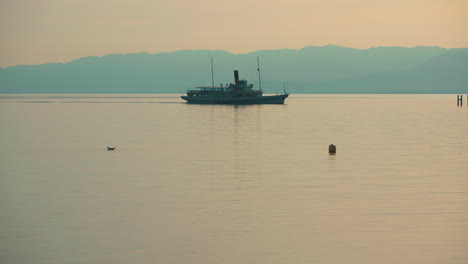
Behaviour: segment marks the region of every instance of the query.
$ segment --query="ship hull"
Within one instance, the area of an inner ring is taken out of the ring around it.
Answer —
[[[194,97],[182,96],[180,97],[188,102],[186,103],[195,104],[236,104],[234,105],[243,104],[284,104],[285,99],[288,97],[288,94],[284,94],[280,95],[271,95],[254,97],[246,98],[248,97],[242,98],[204,98]]]

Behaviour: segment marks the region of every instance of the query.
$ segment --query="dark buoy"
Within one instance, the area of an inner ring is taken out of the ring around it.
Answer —
[[[334,144],[330,144],[328,149],[330,154],[335,154],[336,152],[336,146]]]
[[[109,151],[112,151],[116,149],[116,147],[107,147],[108,152]]]

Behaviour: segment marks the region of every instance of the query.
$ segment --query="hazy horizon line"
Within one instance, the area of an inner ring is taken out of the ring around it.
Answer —
[[[450,48],[438,46],[430,45],[403,46],[372,46],[365,48],[356,48],[347,46],[332,44],[326,44],[321,46],[317,45],[311,45],[305,46],[301,48],[288,48],[266,49],[261,49],[247,52],[243,52],[237,53],[226,50],[220,49],[185,49],[170,51],[150,52],[146,51],[123,53],[109,53],[102,55],[93,55],[78,57],[74,59],[65,61],[47,62],[35,64],[19,64],[8,66],[0,66],[0,69],[22,66],[36,66],[50,64],[66,64],[80,59],[87,58],[102,58],[107,56],[116,55],[124,55],[147,54],[151,55],[162,54],[168,54],[187,51],[197,51],[224,52],[235,55],[241,55],[248,54],[265,51],[292,50],[301,50],[306,48],[315,47],[320,48],[331,47],[344,48],[358,50],[366,50],[378,48],[407,48],[407,49],[423,47],[430,48],[438,48],[447,50],[454,49],[459,49],[468,48],[468,47],[460,47]]]

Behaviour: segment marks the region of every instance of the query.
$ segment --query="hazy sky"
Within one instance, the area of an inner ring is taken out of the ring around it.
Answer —
[[[65,62],[84,56],[100,56],[112,53],[161,52],[185,49],[217,49],[237,53],[244,53],[262,49],[301,48],[307,46],[332,44],[358,48],[366,48],[376,46],[439,46],[448,48],[468,47],[468,0],[281,0],[228,0],[22,0],[0,0],[1,37],[0,42],[0,67],[22,64],[37,64],[51,62]]]

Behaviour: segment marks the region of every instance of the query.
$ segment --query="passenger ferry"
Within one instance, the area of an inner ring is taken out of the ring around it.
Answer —
[[[225,86],[200,86],[187,90],[187,95],[181,96],[182,99],[187,101],[187,103],[198,104],[284,104],[285,99],[290,95],[284,90],[283,94],[271,95],[263,95],[263,92],[261,88],[260,75],[260,69],[258,66],[259,80],[259,89],[254,89],[252,84],[248,84],[246,80],[240,80],[238,70],[234,70],[234,84],[231,83]]]

